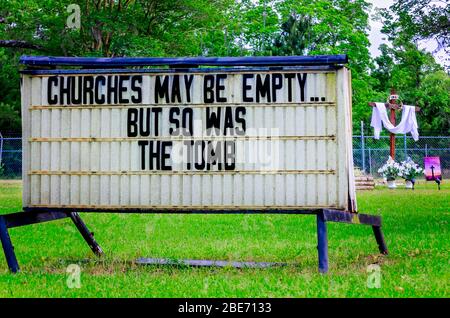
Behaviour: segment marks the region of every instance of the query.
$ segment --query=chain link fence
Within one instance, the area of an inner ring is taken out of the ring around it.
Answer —
[[[0,179],[20,179],[22,171],[22,141],[20,137],[0,137]]]
[[[440,157],[442,175],[444,179],[450,177],[450,136],[421,136],[418,141],[414,141],[411,136],[403,135],[395,135],[395,160],[399,162],[406,160],[409,157],[423,168],[424,164],[424,157],[431,156],[435,156]],[[390,154],[390,136],[382,136],[377,140],[372,136],[362,136],[353,136],[353,149],[354,165],[362,171],[375,177],[381,177],[377,171],[388,159]]]
[[[402,161],[409,157],[415,162],[423,167],[423,158],[427,156],[439,156],[441,161],[441,167],[443,178],[450,178],[450,136],[423,136],[416,142],[409,136],[402,136],[396,135],[396,161]],[[389,136],[381,136],[379,140],[375,140],[372,136],[353,136],[353,149],[354,165],[365,173],[373,175],[375,177],[380,177],[377,171],[387,160],[390,153],[389,140]],[[0,179],[21,179],[22,142],[20,137],[0,137]]]

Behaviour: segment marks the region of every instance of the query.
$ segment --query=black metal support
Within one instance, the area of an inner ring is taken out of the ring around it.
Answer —
[[[387,248],[381,228],[381,218],[380,216],[349,212],[347,211],[327,209],[317,211],[317,216],[318,256],[319,263],[318,267],[320,273],[324,273],[328,272],[328,248],[327,229],[326,222],[334,222],[355,224],[368,225],[372,226],[376,241],[378,245],[380,253],[385,255],[389,254]]]
[[[320,273],[328,273],[328,244],[327,231],[327,227],[323,211],[317,214],[317,231],[318,243],[317,247],[318,251],[318,263],[319,261],[318,268]]]
[[[44,211],[40,211],[38,212],[22,212],[0,215],[0,237],[6,260],[9,268],[11,272],[15,273],[19,271],[19,266],[9,234],[8,229],[11,228],[33,224],[46,222],[60,219],[70,217],[94,253],[99,256],[103,254],[103,251],[93,237],[93,233],[90,232],[80,217],[76,212]]]
[[[18,262],[16,256],[14,252],[14,248],[11,241],[6,223],[4,216],[0,216],[0,237],[5,256],[8,266],[11,272],[14,273],[18,272],[20,270]]]
[[[38,212],[20,212],[2,215],[5,221],[7,228],[11,228],[28,225],[56,220],[69,217],[68,216],[67,212],[53,211],[42,211]]]
[[[95,240],[94,237],[94,233],[90,232],[86,225],[85,224],[80,217],[78,213],[74,212],[72,212],[71,214],[70,212],[70,217],[73,222],[93,252],[98,256],[100,256],[104,254],[103,250],[101,248]]]
[[[381,226],[381,218],[380,216],[364,214],[360,213],[354,213],[346,211],[327,209],[322,209],[324,215],[325,221],[345,223],[357,224],[377,226]]]
[[[379,248],[380,253],[384,255],[388,255],[388,251],[387,246],[385,242],[383,232],[382,234],[381,226],[372,226],[373,231]]]

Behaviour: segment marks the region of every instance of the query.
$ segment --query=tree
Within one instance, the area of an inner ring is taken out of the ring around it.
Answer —
[[[379,16],[384,24],[383,30],[394,45],[380,47],[382,54],[374,60],[370,57],[368,36],[370,3],[364,0],[132,0],[87,0],[83,1],[63,0],[0,0],[0,111],[12,113],[14,118],[20,114],[18,59],[23,54],[78,56],[191,56],[296,55],[347,54],[352,75],[353,99],[353,115],[355,134],[359,129],[359,121],[369,122],[371,109],[367,105],[368,101],[385,99],[391,86],[395,86],[407,103],[417,102],[427,106],[424,119],[431,121],[434,128],[447,127],[446,121],[433,121],[429,116],[440,111],[432,107],[449,107],[444,97],[438,101],[427,99],[423,91],[429,92],[431,83],[443,79],[440,67],[434,61],[432,55],[419,49],[417,43],[418,39],[433,38],[448,45],[448,12],[435,1],[409,0],[396,1],[390,9],[380,11]],[[67,6],[75,2],[79,3],[81,15],[81,29],[74,29],[67,26]],[[4,120],[0,129],[15,130],[20,128],[17,120]],[[445,84],[439,88],[445,91]]]
[[[10,0],[0,7],[0,16],[4,26],[0,34],[6,41],[0,42],[0,46],[29,48],[51,54],[69,56],[74,55],[83,56],[88,55],[105,56],[146,55],[156,56],[165,55],[190,55],[199,53],[199,43],[197,35],[199,29],[223,29],[224,20],[223,14],[231,4],[231,0],[168,0],[164,1],[152,0],[145,1],[141,0],[97,0],[79,1],[81,22],[81,29],[70,28],[65,24],[69,14],[65,9],[75,1],[69,0],[24,1],[18,0]]]
[[[314,51],[313,47],[317,39],[310,39],[313,31],[312,18],[308,16],[292,13],[281,26],[281,33],[274,39],[273,48],[274,55],[305,55],[308,50]]]
[[[419,127],[426,131],[432,131],[435,133],[445,135],[449,135],[450,131],[450,76],[442,70],[440,70],[426,75],[423,79],[420,89],[417,95],[417,104],[422,106],[422,111],[419,117]]]
[[[437,47],[436,51],[444,50],[446,54],[450,53],[450,13],[448,0],[441,1],[431,0],[401,0],[396,2],[387,10],[381,10],[381,13],[384,18],[384,31],[393,39],[397,38],[399,31],[413,42],[420,40],[433,40],[437,42]]]
[[[368,33],[369,28],[368,17],[369,3],[363,0],[348,1],[340,0],[315,0],[311,1],[301,0],[286,0],[277,2],[277,8],[282,20],[281,31],[274,41],[275,52],[281,55],[304,54],[312,55],[325,54],[347,54],[349,58],[349,66],[356,77],[365,73],[370,65],[370,61]]]
[[[395,64],[394,61],[394,57],[392,51],[388,46],[388,45],[384,43],[380,45],[379,49],[381,53],[379,56],[374,59],[375,65],[372,70],[372,78],[376,80],[374,87],[377,91],[388,92],[392,85],[392,82],[391,82],[393,70]]]
[[[9,112],[15,119],[20,113],[20,86],[18,70],[18,62],[20,55],[89,56],[189,56],[209,54],[225,55],[224,31],[229,19],[230,9],[234,4],[234,0],[133,0],[88,0],[84,1],[62,0],[0,0],[0,112],[4,113]],[[81,29],[68,28],[67,19],[72,12],[67,12],[67,6],[78,1],[81,15]],[[1,130],[20,130],[20,120],[3,120]],[[230,48],[234,46],[231,40]]]

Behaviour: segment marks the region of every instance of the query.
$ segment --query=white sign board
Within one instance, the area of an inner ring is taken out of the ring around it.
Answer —
[[[274,71],[246,68],[225,70],[203,69],[176,72],[171,70],[125,72],[121,70],[87,71],[78,70],[61,74],[54,73],[22,74],[23,158],[23,204],[25,209],[45,208],[87,210],[153,210],[157,211],[210,210],[291,210],[325,208],[355,209],[351,141],[351,102],[349,74],[347,68],[327,69],[304,69],[292,67]]]

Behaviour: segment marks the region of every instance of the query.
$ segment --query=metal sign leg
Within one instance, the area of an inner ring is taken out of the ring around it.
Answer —
[[[4,252],[7,263],[9,268],[12,273],[15,273],[19,271],[19,265],[16,256],[14,252],[14,248],[11,241],[8,231],[7,225],[6,224],[4,216],[0,216],[0,237]]]
[[[317,215],[317,231],[318,243],[317,247],[318,251],[318,259],[319,263],[318,268],[320,273],[328,273],[328,246],[327,231],[327,227],[323,212],[319,212]]]
[[[101,248],[94,238],[94,233],[90,232],[86,225],[85,224],[82,220],[78,213],[74,212],[70,212],[70,217],[73,222],[91,249],[94,253],[95,255],[100,256],[104,254],[103,250]]]
[[[386,255],[388,254],[388,251],[381,228],[381,226],[372,226],[373,231],[379,248],[380,253]]]
[[[22,212],[0,215],[0,237],[2,245],[8,266],[11,272],[15,273],[19,271],[19,266],[9,234],[7,229],[11,228],[45,222],[66,218],[69,216],[93,252],[98,256],[102,255],[103,251],[94,238],[92,234],[88,229],[77,213],[71,212],[47,211],[49,212]]]

